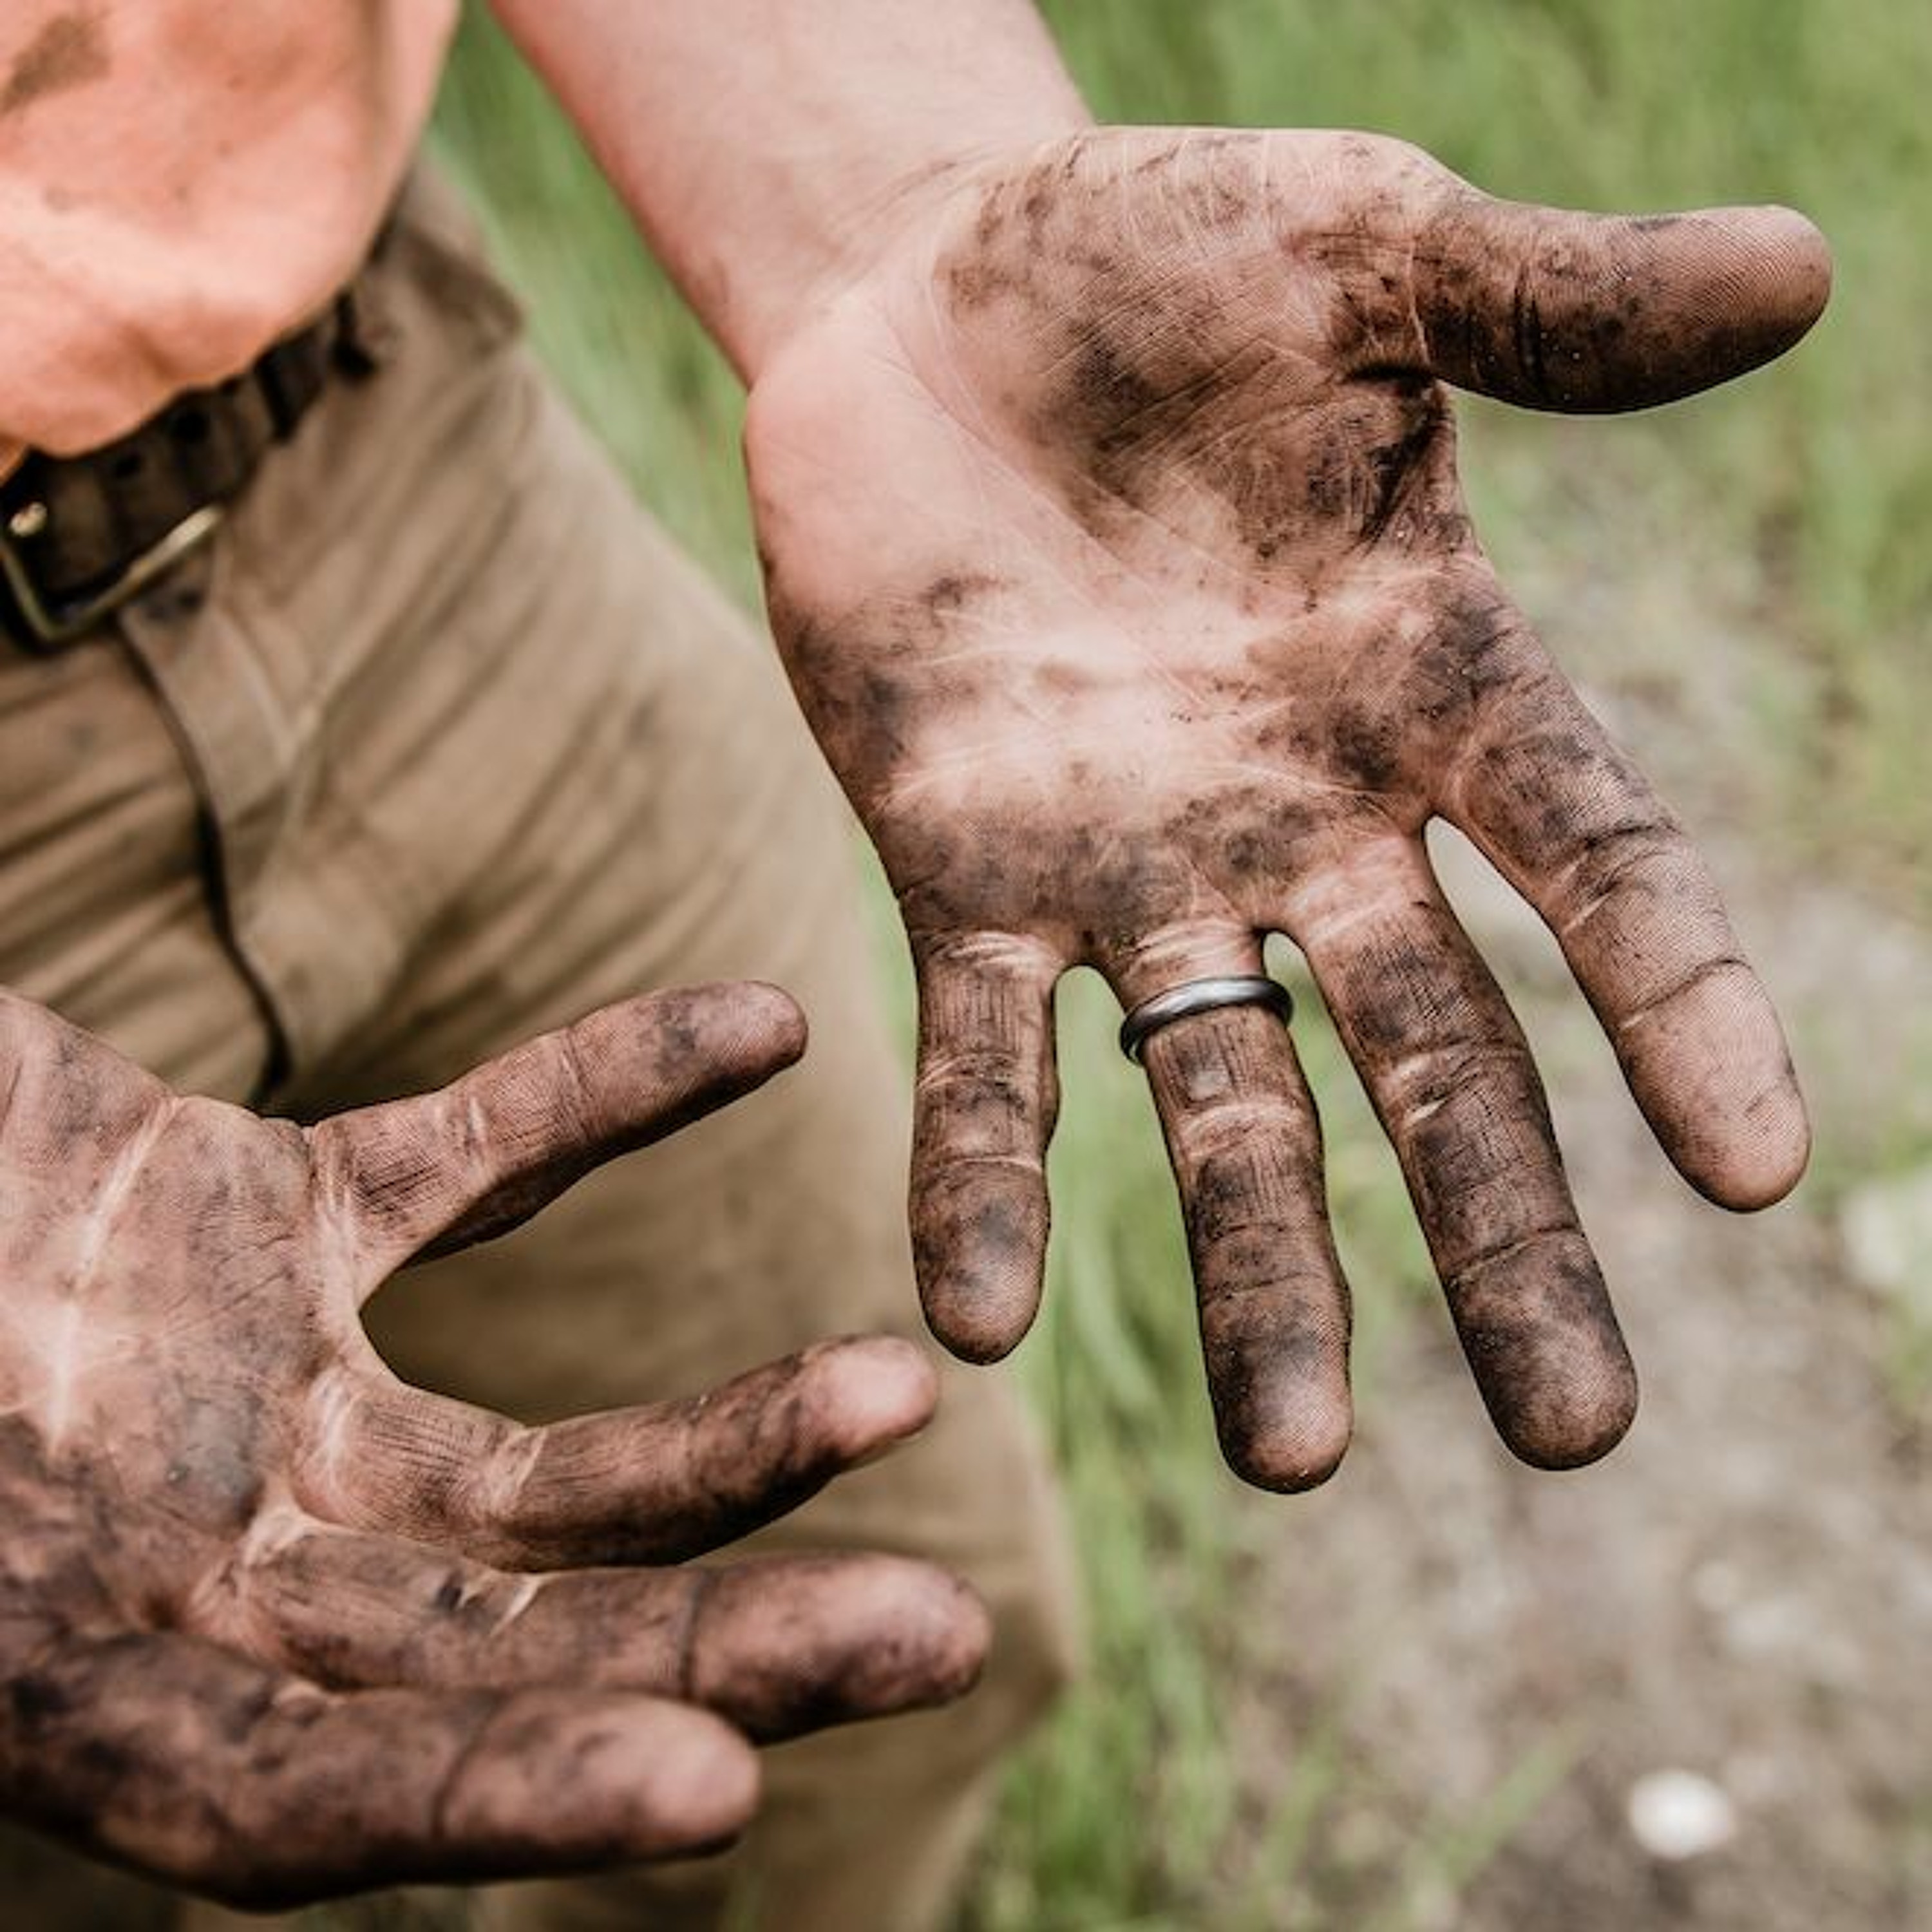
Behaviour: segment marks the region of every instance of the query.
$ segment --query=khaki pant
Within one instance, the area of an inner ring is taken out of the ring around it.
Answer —
[[[0,976],[182,1085],[304,1115],[443,1082],[480,1058],[620,994],[683,980],[755,975],[793,989],[813,1024],[807,1063],[752,1100],[602,1174],[500,1246],[412,1272],[373,1307],[377,1340],[406,1375],[530,1418],[688,1392],[830,1332],[918,1330],[903,1229],[905,1085],[882,1032],[843,813],[763,642],[643,516],[514,342],[514,316],[448,211],[419,184],[370,277],[364,312],[380,368],[334,386],[257,476],[210,555],[172,576],[98,638],[44,660],[0,642]],[[767,1926],[905,1932],[941,1922],[987,1802],[990,1773],[1067,1670],[1069,1598],[1047,1474],[1010,1389],[996,1374],[948,1367],[940,1418],[912,1449],[850,1478],[758,1540],[770,1546],[871,1546],[928,1555],[970,1576],[994,1608],[998,1636],[986,1680],[956,1709],[836,1732],[770,1753],[766,1808],[744,1847],[726,1860],[440,1900],[436,1920],[506,1928]],[[15,1849],[7,1922],[24,1927],[163,1922],[157,1898],[59,1856]]]

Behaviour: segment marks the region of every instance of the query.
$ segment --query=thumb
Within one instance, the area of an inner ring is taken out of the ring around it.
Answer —
[[[1781,354],[1802,337],[1822,310],[1831,288],[1831,254],[1822,234],[1804,217],[1781,207],[1738,208],[1644,218],[1590,215],[1494,200],[1460,183],[1421,227],[1414,251],[1411,294],[1425,365],[1441,380],[1521,406],[1579,413],[1638,409],[1684,398],[1748,371]]]
[[[616,1004],[572,1026],[522,1044],[439,1091],[330,1118],[310,1130],[311,1150],[322,1200],[350,1226],[358,1257],[377,1270],[361,1285],[370,1292],[382,1275],[410,1259],[445,1253],[509,1232],[604,1161],[660,1138],[752,1090],[800,1058],[806,1039],[804,1018],[788,994],[760,982],[732,982],[680,988]]]

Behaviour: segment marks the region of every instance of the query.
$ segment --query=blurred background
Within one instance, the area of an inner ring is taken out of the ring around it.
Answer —
[[[1488,546],[1555,650],[1704,843],[1792,1030],[1819,1130],[1814,1169],[1792,1203],[1738,1222],[1697,1203],[1655,1154],[1547,938],[1466,852],[1440,852],[1450,890],[1520,1006],[1646,1385],[1635,1434],[1604,1466],[1562,1478],[1518,1469],[1494,1442],[1454,1345],[1392,1164],[1318,1012],[1298,1028],[1330,1129],[1334,1204],[1358,1298],[1358,1443],[1329,1489],[1294,1501],[1246,1492],[1220,1467],[1202,1384],[1180,1230],[1144,1091],[1112,1048],[1108,1001],[1079,982],[1061,1000],[1068,1106],[1053,1159],[1058,1216],[1047,1315],[1015,1364],[1060,1453],[1088,1588],[1091,1670],[1015,1772],[970,1903],[968,1932],[1650,1927],[1892,1928],[1932,1924],[1932,22],[1883,0],[1394,0],[1346,8],[1315,0],[1054,0],[1045,9],[1098,112],[1112,119],[1354,126],[1403,135],[1497,194],[1605,209],[1780,200],[1821,223],[1839,263],[1832,310],[1790,358],[1720,394],[1635,420],[1570,423],[1466,405],[1464,472]],[[539,91],[483,20],[470,20],[442,106],[437,140],[480,203],[553,366],[662,518],[748,602],[756,590],[736,448],[740,397]],[[900,942],[880,890],[881,982],[908,1011]]]

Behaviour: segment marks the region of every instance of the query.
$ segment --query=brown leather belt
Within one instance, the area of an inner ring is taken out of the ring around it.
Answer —
[[[211,388],[184,393],[125,437],[78,456],[56,458],[32,452],[0,489],[0,626],[31,650],[52,652],[80,639],[206,539],[274,442],[287,438],[337,370],[364,372],[370,365],[355,329],[352,296],[344,294],[320,320],[274,345],[246,371]]]

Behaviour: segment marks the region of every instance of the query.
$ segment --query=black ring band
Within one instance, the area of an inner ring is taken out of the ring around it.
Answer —
[[[1132,1009],[1122,1021],[1118,1037],[1121,1051],[1130,1060],[1139,1064],[1142,1043],[1153,1032],[1182,1018],[1228,1006],[1255,1004],[1270,1007],[1286,1025],[1294,1018],[1294,1001],[1289,991],[1270,978],[1259,974],[1206,978],[1178,985],[1155,995]]]

